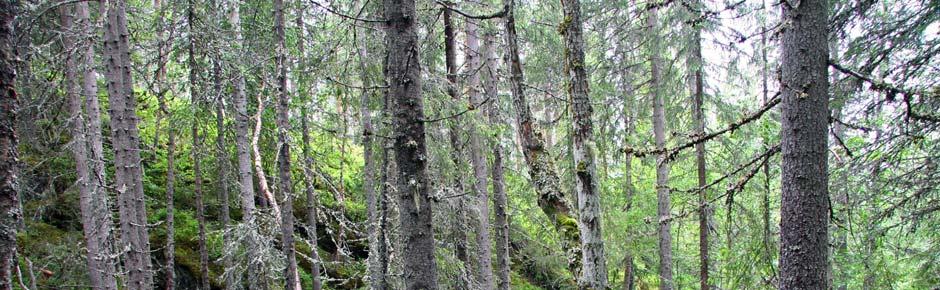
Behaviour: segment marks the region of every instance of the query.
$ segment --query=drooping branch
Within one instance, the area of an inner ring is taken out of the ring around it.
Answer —
[[[723,129],[704,135],[697,135],[687,142],[670,148],[638,150],[628,147],[623,149],[624,153],[633,155],[636,157],[644,157],[648,155],[662,154],[665,153],[667,162],[673,159],[681,151],[693,147],[694,145],[708,141],[726,133],[731,132],[748,123],[758,120],[767,112],[780,103],[779,91],[762,107],[757,111],[744,117],[737,121],[728,125]]]
[[[940,92],[930,92],[905,88],[882,81],[877,80],[845,67],[830,60],[829,65],[838,71],[862,81],[870,84],[872,90],[878,92],[882,92],[886,94],[886,100],[892,102],[896,100],[897,95],[901,95],[903,101],[905,106],[905,113],[908,118],[932,122],[940,122],[940,116],[915,112],[912,105],[913,96],[932,97],[940,97]]]

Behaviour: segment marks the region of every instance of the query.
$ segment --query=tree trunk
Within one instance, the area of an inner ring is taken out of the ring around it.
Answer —
[[[93,174],[87,135],[87,130],[82,98],[97,98],[97,86],[93,83],[88,91],[81,85],[78,73],[80,69],[76,59],[82,62],[82,69],[92,70],[92,74],[85,77],[95,78],[93,66],[84,68],[88,47],[85,42],[77,42],[75,35],[84,36],[88,20],[87,3],[74,3],[76,10],[68,9],[68,6],[60,6],[59,10],[63,33],[62,43],[65,50],[74,50],[79,55],[66,55],[65,70],[66,93],[69,102],[70,126],[72,136],[71,147],[76,166],[77,183],[80,195],[80,205],[84,237],[87,251],[86,256],[90,286],[94,289],[117,290],[110,238],[113,224],[108,213],[107,196]],[[73,13],[78,17],[78,27],[74,25],[72,17]]]
[[[707,192],[704,188],[706,184],[705,142],[695,144],[698,186],[699,216],[699,255],[700,265],[699,274],[700,290],[709,290],[709,226],[708,222],[709,218],[708,199]],[[688,63],[691,70],[691,77],[693,92],[693,114],[695,121],[695,134],[700,136],[705,134],[704,97],[703,61],[701,47],[701,26],[694,19],[691,25],[690,53]],[[693,5],[697,10],[701,5],[696,1]],[[692,15],[698,16],[693,10]]]
[[[136,114],[136,99],[133,93],[134,84],[131,74],[131,64],[129,46],[129,37],[124,0],[108,1],[105,41],[105,61],[107,69],[108,89],[111,120],[112,144],[114,149],[115,181],[114,187],[118,192],[119,212],[121,220],[122,241],[127,251],[124,265],[127,272],[127,287],[133,289],[151,289],[153,283],[145,199],[143,191],[138,125],[138,118]]]
[[[305,188],[306,204],[306,219],[308,239],[310,240],[311,254],[312,261],[311,266],[312,290],[320,290],[323,286],[320,278],[321,266],[322,262],[318,252],[317,239],[317,198],[312,179],[313,173],[311,170],[314,165],[309,146],[310,142],[307,110],[306,106],[301,109],[302,143],[303,164],[304,176],[303,180]],[[305,96],[310,95],[308,84],[303,72],[306,68],[304,60],[306,59],[305,50],[305,40],[306,30],[304,24],[304,15],[305,11],[303,1],[297,1],[297,16],[295,19],[295,23],[299,32],[298,35],[297,49],[301,59],[298,63],[297,88],[298,95],[306,100]],[[367,155],[365,159],[367,163],[372,162]],[[368,146],[363,150],[372,150]],[[368,189],[364,183],[364,188]]]
[[[660,285],[661,290],[673,290],[672,260],[671,229],[670,214],[671,210],[670,203],[670,192],[668,186],[669,172],[670,168],[666,159],[667,154],[663,153],[657,155],[656,182],[658,206],[657,206],[659,246],[659,255],[660,263],[659,267]],[[657,149],[662,150],[666,145],[664,101],[661,90],[661,70],[662,62],[659,55],[660,51],[658,20],[658,9],[655,5],[648,8],[647,24],[649,47],[649,58],[651,69],[650,91],[653,102],[653,121],[654,137]]]
[[[167,159],[165,208],[166,212],[166,243],[164,252],[165,260],[164,270],[166,290],[175,290],[175,195],[176,165],[175,161],[176,141],[176,134],[173,124],[168,124],[167,129],[167,136],[168,140],[166,151]],[[157,69],[155,73],[155,78],[159,109],[159,119],[172,117],[165,97],[168,87],[166,80],[166,65],[171,41],[163,39],[164,18],[162,1],[154,0],[154,9],[158,11],[161,28],[157,33],[159,44]],[[155,133],[155,145],[160,143],[159,135]]]
[[[238,170],[238,180],[242,212],[242,222],[252,228],[256,226],[255,215],[255,194],[252,176],[252,162],[249,138],[249,117],[247,109],[247,103],[246,82],[242,70],[243,66],[238,59],[234,58],[229,64],[234,71],[233,76],[233,94],[235,109],[236,135],[235,133]],[[233,29],[233,37],[238,48],[245,44],[241,33],[240,8],[239,2],[229,1],[229,22]],[[247,273],[248,289],[252,290],[261,289],[265,282],[260,276],[261,270],[256,263],[248,262]],[[256,242],[253,237],[248,237],[246,246],[249,256],[258,256]],[[239,50],[233,50],[232,54],[239,53]]]
[[[476,238],[478,250],[478,277],[477,281],[483,290],[492,290],[496,287],[493,274],[491,242],[490,235],[488,182],[487,161],[483,151],[484,139],[479,132],[478,125],[479,120],[484,120],[481,110],[473,110],[467,123],[467,130],[470,136],[470,157],[475,179],[473,186],[474,194],[476,198],[476,211],[478,215],[478,223],[476,227]],[[481,59],[482,53],[478,36],[478,24],[470,19],[466,19],[466,49],[465,53],[467,76],[467,89],[469,90],[470,106],[474,108],[479,108],[484,105],[484,100],[480,90],[480,75],[475,72],[483,70]],[[491,97],[495,97],[495,93]]]
[[[389,98],[393,101],[394,132],[393,134],[396,163],[398,167],[398,198],[401,215],[400,222],[403,236],[404,280],[406,289],[421,289],[434,290],[438,289],[437,273],[435,257],[435,245],[432,224],[432,206],[429,194],[429,182],[427,170],[427,155],[419,57],[416,21],[417,21],[416,9],[414,0],[384,0],[384,15],[387,23],[386,38],[388,57],[386,66]]]
[[[229,182],[230,162],[229,158],[230,156],[226,148],[225,139],[225,127],[224,123],[225,115],[225,106],[222,97],[222,77],[221,64],[217,61],[214,66],[214,74],[213,72],[215,91],[219,94],[216,103],[216,159],[218,163],[218,176],[217,187],[221,206],[222,240],[223,248],[227,247],[232,241],[232,237],[229,233],[229,227],[231,223],[230,203]],[[232,290],[236,289],[235,280],[231,275],[224,275],[223,279],[226,290]],[[233,265],[230,255],[223,255],[222,259],[223,265],[223,270],[232,269]]]
[[[493,188],[494,221],[496,245],[496,289],[503,290],[508,290],[510,286],[510,264],[509,223],[507,211],[507,197],[504,188],[504,172],[502,159],[503,151],[500,134],[496,134],[491,138],[493,159],[491,173]],[[493,33],[484,33],[483,52],[484,63],[481,69],[483,80],[484,93],[489,103],[485,108],[490,126],[503,124],[499,117],[498,83],[497,64],[498,60],[495,50],[496,45]]]
[[[536,125],[525,97],[523,72],[519,56],[512,0],[504,0],[509,5],[505,19],[507,53],[506,57],[509,61],[511,94],[516,115],[516,128],[532,182],[539,196],[538,201],[539,206],[553,224],[561,239],[561,246],[567,258],[568,269],[574,278],[579,276],[581,267],[581,250],[578,223],[571,213],[570,206],[561,191],[559,184],[559,178],[542,136]]]
[[[622,46],[618,46],[622,65],[620,69],[621,76],[620,85],[620,89],[624,94],[623,99],[624,139],[627,146],[634,146],[631,136],[634,134],[637,116],[636,101],[636,92],[633,83],[634,79],[633,70],[629,65],[634,59],[633,55],[626,51]],[[635,287],[635,273],[634,259],[632,247],[634,247],[633,238],[634,232],[629,227],[626,231],[626,242],[624,248],[624,278],[622,284],[622,290],[633,290]],[[633,180],[633,154],[626,153],[624,157],[624,188],[626,204],[624,211],[629,212],[632,208],[635,191]],[[635,38],[632,33],[628,37],[631,41]]]
[[[369,253],[367,264],[369,275],[370,290],[385,290],[385,272],[381,260],[380,247],[384,246],[385,241],[380,222],[379,204],[381,197],[377,196],[375,185],[376,164],[374,160],[373,143],[374,130],[372,122],[372,113],[370,109],[372,94],[369,88],[372,84],[368,69],[368,50],[365,42],[356,42],[359,61],[360,76],[363,88],[360,97],[360,119],[362,130],[362,142],[364,163],[363,172],[363,189],[366,199],[368,215],[367,222]],[[365,37],[359,33],[360,38]]]
[[[782,89],[781,118],[781,142],[782,154],[781,177],[782,186],[781,219],[780,289],[828,289],[827,267],[828,263],[828,174],[827,170],[828,108],[828,4],[826,0],[803,0],[797,7],[782,5],[783,21],[790,24],[783,30],[781,37],[781,85]]]
[[[284,198],[281,207],[281,235],[282,249],[286,257],[285,281],[286,289],[301,290],[297,266],[293,233],[294,224],[293,209],[293,186],[291,172],[291,160],[289,135],[290,127],[290,115],[289,111],[290,97],[287,85],[287,50],[285,40],[285,20],[283,0],[274,0],[273,4],[275,27],[275,66],[277,82],[277,93],[276,120],[278,143],[278,166],[279,190]]]
[[[206,244],[206,227],[204,197],[202,187],[202,174],[201,165],[202,151],[201,146],[203,141],[200,138],[199,127],[200,121],[198,117],[199,113],[200,98],[199,89],[199,72],[198,63],[196,59],[196,47],[198,40],[194,27],[196,21],[195,14],[196,9],[194,0],[188,0],[187,19],[189,37],[188,54],[190,97],[193,111],[192,136],[192,146],[191,151],[193,160],[194,182],[194,191],[196,207],[196,215],[198,227],[198,246],[200,266],[199,282],[199,288],[209,290],[211,286],[209,283],[208,260],[208,254]]]
[[[16,129],[18,105],[18,99],[15,81],[16,77],[16,56],[14,19],[18,12],[18,1],[4,0],[0,2],[0,217],[0,275],[0,290],[12,289],[12,267],[17,264],[14,258],[14,254],[16,250],[16,235],[21,217],[17,187],[18,162]]]
[[[579,0],[562,0],[564,18],[560,30],[563,35],[565,44],[565,68],[572,120],[572,146],[575,175],[575,189],[577,193],[582,260],[581,275],[578,280],[579,289],[607,289],[607,272],[601,224],[600,191],[598,192],[592,117],[593,110],[589,96],[588,78],[584,61],[584,44]]]
[[[451,160],[454,167],[453,183],[454,191],[451,201],[452,205],[455,209],[455,223],[452,227],[455,254],[458,260],[463,264],[456,288],[462,290],[470,288],[474,283],[470,274],[472,270],[472,264],[468,250],[469,242],[467,236],[467,229],[464,179],[464,164],[461,154],[463,150],[460,145],[460,134],[462,122],[460,116],[455,115],[450,119],[448,135],[451,146]],[[447,84],[446,91],[454,103],[459,103],[456,55],[456,39],[453,21],[452,13],[449,7],[444,7],[443,12],[445,59],[445,63]]]

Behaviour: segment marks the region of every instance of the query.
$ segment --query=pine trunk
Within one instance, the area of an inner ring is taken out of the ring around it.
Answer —
[[[828,211],[829,207],[827,162],[828,116],[828,4],[826,0],[808,0],[800,2],[798,6],[782,5],[782,20],[788,24],[783,30],[781,36],[781,85],[782,89],[781,118],[781,144],[782,154],[781,177],[782,195],[781,206],[780,289],[828,289]]]
[[[437,273],[435,257],[435,245],[432,224],[432,206],[429,194],[429,181],[427,169],[427,154],[422,93],[417,31],[417,14],[414,0],[384,0],[384,15],[386,20],[387,68],[388,95],[392,103],[394,149],[396,162],[398,169],[398,203],[400,210],[400,227],[403,237],[403,276],[406,289],[419,289],[434,290],[438,289]]]

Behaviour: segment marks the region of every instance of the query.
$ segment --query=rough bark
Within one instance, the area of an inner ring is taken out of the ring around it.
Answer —
[[[478,260],[477,279],[480,289],[487,290],[493,290],[496,286],[493,274],[489,213],[489,205],[487,161],[483,151],[484,139],[479,132],[478,125],[479,120],[484,120],[482,110],[473,110],[467,123],[467,130],[470,137],[469,144],[470,158],[475,179],[473,185],[473,189],[476,200],[476,210],[478,222],[476,226],[476,239],[478,250]],[[480,43],[478,33],[478,24],[469,18],[466,22],[466,35],[465,52],[467,80],[466,86],[469,92],[470,107],[478,108],[484,105],[483,95],[480,89],[480,76],[477,72],[483,71],[481,59],[484,53],[480,49]],[[494,97],[495,93],[487,97]]]
[[[14,19],[18,12],[18,1],[12,0],[1,0],[0,5],[0,218],[0,262],[0,289],[12,289],[12,268],[15,263],[14,258],[17,228],[21,217],[17,188],[17,171],[18,157],[17,146],[18,142],[15,125],[17,121],[18,99],[15,81],[16,77],[16,59]]]
[[[252,176],[252,166],[249,137],[249,117],[247,109],[248,104],[245,78],[241,71],[243,66],[235,57],[229,64],[234,71],[233,76],[233,96],[235,108],[235,116],[236,130],[235,134],[238,169],[238,181],[242,212],[242,222],[252,227],[256,225],[255,216],[255,194]],[[229,1],[229,23],[233,28],[231,37],[235,40],[235,47],[240,47],[244,45],[244,40],[241,33],[240,6],[236,1]],[[261,272],[257,264],[250,262],[247,267],[248,285],[248,289],[252,290],[261,289],[265,282],[261,279],[253,279],[259,277]],[[254,239],[250,237],[245,246],[251,256],[256,256],[257,252]],[[233,55],[241,52],[238,50],[232,50]]]
[[[572,147],[575,175],[575,190],[577,195],[579,215],[579,223],[582,258],[581,275],[578,279],[579,289],[607,289],[607,273],[601,221],[600,194],[597,184],[597,175],[594,155],[595,149],[592,118],[593,112],[589,95],[589,81],[585,67],[583,33],[579,0],[563,0],[564,19],[560,28],[565,44],[565,69],[572,121]]]
[[[398,203],[400,210],[400,227],[403,237],[403,277],[406,289],[437,290],[438,286],[436,264],[434,253],[435,247],[432,225],[432,205],[429,196],[429,181],[427,170],[427,154],[420,70],[416,9],[414,0],[384,0],[384,15],[386,20],[387,68],[388,96],[392,101],[394,130],[393,131],[395,158],[398,169]]]
[[[317,227],[316,223],[317,219],[317,198],[312,179],[313,175],[312,168],[314,165],[309,146],[310,143],[307,108],[305,107],[301,109],[302,143],[303,166],[304,174],[303,182],[305,187],[306,207],[306,226],[311,249],[318,249],[317,242]],[[304,24],[304,15],[305,11],[303,1],[297,1],[297,16],[294,22],[299,29],[297,47],[301,59],[298,63],[298,72],[303,72],[306,68],[303,60],[306,59],[305,50],[305,38],[306,30]],[[322,262],[318,251],[314,250],[310,254],[312,259],[310,275],[312,279],[312,290],[320,290],[322,286],[320,275]],[[298,73],[297,80],[298,85],[297,90],[299,97],[303,98],[310,93],[307,80],[302,73]],[[369,155],[365,159],[368,165],[371,161]],[[368,187],[364,183],[363,187],[368,191]],[[372,150],[368,146],[363,150]]]
[[[781,212],[780,289],[828,289],[828,173],[827,149],[828,129],[828,26],[828,4],[826,0],[810,0],[800,2],[798,6],[782,5],[782,17],[785,25],[781,37],[781,75],[782,101],[781,106],[781,147],[782,151],[781,182],[782,189]]]
[[[516,128],[532,182],[538,194],[538,204],[540,208],[552,223],[561,241],[561,246],[567,258],[568,269],[574,277],[580,277],[581,259],[580,235],[577,221],[571,212],[570,207],[559,186],[559,178],[541,133],[536,125],[525,97],[524,86],[524,77],[520,59],[512,0],[504,0],[507,11],[505,19],[505,37],[507,46],[506,57],[509,62],[511,95],[516,117]]]
[[[107,15],[104,51],[107,71],[108,89],[111,120],[112,142],[114,150],[115,180],[114,188],[118,191],[118,204],[122,233],[121,240],[127,250],[124,263],[127,274],[127,287],[133,289],[151,289],[153,282],[149,238],[147,227],[146,208],[142,180],[142,170],[138,124],[139,120],[136,114],[136,99],[133,93],[134,82],[132,78],[128,31],[124,0],[107,1]]]
[[[670,213],[670,191],[668,187],[669,167],[666,152],[657,154],[656,182],[657,194],[658,239],[660,266],[659,264],[660,290],[673,290],[671,230]],[[653,126],[655,143],[658,150],[666,148],[666,141],[664,103],[664,98],[661,92],[661,73],[662,61],[659,56],[660,50],[658,20],[658,6],[651,6],[647,11],[647,24],[649,49],[648,50],[651,69],[650,91],[653,102]]]
[[[113,226],[107,203],[107,194],[95,179],[91,161],[90,145],[86,122],[86,115],[83,111],[83,98],[97,98],[97,89],[93,65],[88,68],[85,57],[89,47],[85,42],[76,41],[76,35],[83,36],[88,26],[88,12],[87,3],[75,3],[74,9],[69,9],[69,6],[61,6],[59,10],[63,33],[63,48],[74,52],[66,55],[65,68],[65,89],[69,104],[71,140],[70,146],[76,165],[77,184],[80,196],[80,205],[83,231],[87,249],[86,260],[90,285],[92,289],[117,289],[110,237]],[[86,88],[80,79],[79,70],[90,70],[93,74],[83,76],[91,78],[91,86]],[[73,20],[73,14],[79,19]]]
[[[281,234],[282,250],[286,256],[285,289],[301,290],[298,272],[293,233],[294,224],[293,209],[293,186],[291,172],[291,161],[289,132],[290,128],[290,114],[289,110],[290,98],[289,90],[287,86],[287,50],[285,36],[285,20],[283,0],[274,0],[273,5],[274,12],[275,56],[275,65],[277,84],[276,122],[278,143],[278,176],[279,180],[278,191],[282,194],[281,215]]]

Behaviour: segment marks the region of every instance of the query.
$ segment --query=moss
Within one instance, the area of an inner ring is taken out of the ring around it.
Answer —
[[[559,25],[557,30],[559,34],[565,34],[569,26],[573,20],[572,17],[566,15],[563,20]]]

